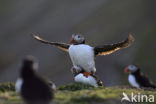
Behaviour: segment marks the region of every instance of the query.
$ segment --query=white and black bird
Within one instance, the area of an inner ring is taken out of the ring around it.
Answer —
[[[56,42],[52,42],[45,40],[34,34],[33,33],[33,37],[43,43],[57,46],[59,48],[67,52],[69,52],[70,57],[72,61],[74,67],[79,67],[85,70],[84,74],[87,78],[89,76],[87,75],[94,74],[96,72],[95,63],[95,58],[96,56],[107,55],[112,53],[122,48],[127,48],[134,40],[133,36],[131,35],[129,35],[127,39],[121,42],[114,44],[104,45],[93,47],[89,45],[85,44],[85,38],[80,34],[73,34],[70,39],[70,44]]]
[[[25,58],[23,62],[22,68],[20,70],[20,76],[17,80],[15,87],[17,92],[19,93],[26,104],[50,104],[51,101],[54,95],[54,93],[48,82],[37,74],[36,72],[37,68],[37,63],[33,56],[29,56]]]
[[[129,73],[128,80],[131,86],[137,88],[156,88],[156,85],[153,84],[151,80],[146,77],[140,70],[140,68],[139,68],[135,65],[132,64],[132,65],[127,66],[124,70],[125,73]]]
[[[75,82],[82,83],[94,86],[94,87],[98,87],[103,86],[103,83],[95,74],[93,75],[94,74],[88,75],[88,77],[85,77],[83,73],[84,73],[83,69],[82,71],[74,74],[74,78],[73,79]]]

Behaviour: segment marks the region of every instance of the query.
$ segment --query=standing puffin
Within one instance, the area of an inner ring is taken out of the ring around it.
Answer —
[[[78,72],[74,73],[74,78],[73,79],[75,82],[87,84],[91,85],[95,87],[103,86],[103,82],[95,75],[91,74],[92,75],[88,75],[88,77],[85,77],[83,73],[84,73],[84,70],[81,70],[81,71],[77,73]]]
[[[72,67],[71,70],[74,76],[73,80],[76,82],[81,83],[87,84],[91,85],[95,87],[103,86],[103,82],[94,74],[88,75],[88,77],[85,77],[83,73],[85,72],[84,69],[77,67]]]
[[[18,93],[19,93],[26,104],[50,104],[51,101],[53,97],[53,93],[54,93],[52,89],[49,85],[48,82],[47,82],[36,73],[37,67],[37,63],[35,61],[34,57],[30,56],[29,56],[25,59],[24,59],[22,67],[20,71],[20,76],[17,81],[15,86],[17,94]]]
[[[130,73],[128,79],[129,82],[132,87],[141,88],[156,88],[156,85],[152,84],[152,80],[151,82],[147,77],[143,75],[144,74],[140,72],[140,68],[139,68],[135,65],[130,65],[128,66],[124,69],[125,74],[126,73]]]
[[[94,74],[96,71],[95,64],[95,60],[94,60],[96,56],[105,55],[111,54],[112,53],[122,48],[127,48],[134,40],[133,36],[131,35],[129,35],[127,39],[121,42],[114,44],[105,45],[93,47],[86,44],[85,43],[85,38],[80,34],[73,34],[70,39],[70,44],[54,42],[52,42],[45,40],[34,34],[33,33],[33,37],[43,43],[57,46],[59,48],[67,52],[69,52],[70,57],[72,61],[74,67],[79,67],[85,70],[84,75],[84,76],[88,77],[88,75]]]

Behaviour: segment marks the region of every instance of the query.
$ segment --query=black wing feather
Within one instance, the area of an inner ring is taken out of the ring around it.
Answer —
[[[136,76],[136,80],[139,84],[141,87],[145,87],[156,88],[156,84],[155,86],[152,81],[142,73],[138,76]]]
[[[132,35],[129,35],[127,39],[119,43],[107,45],[98,46],[94,47],[95,56],[103,55],[107,55],[112,53],[122,48],[126,48],[130,46],[131,44],[132,42],[133,44],[134,38]]]
[[[24,84],[23,82],[22,90],[21,94],[24,99],[30,101],[39,101],[37,100],[42,101],[49,101],[53,98],[54,94],[53,96],[54,92],[53,89],[51,89],[45,80],[37,76],[35,77],[31,77],[31,80],[25,80]],[[46,102],[45,104],[47,104]]]
[[[33,33],[33,38],[45,44],[55,45],[57,47],[64,51],[68,52],[68,48],[71,46],[69,44],[63,43],[52,42],[45,40],[34,34]]]

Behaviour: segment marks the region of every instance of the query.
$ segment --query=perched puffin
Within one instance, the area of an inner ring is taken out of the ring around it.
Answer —
[[[99,79],[94,75],[95,76],[91,75],[88,75],[88,77],[85,77],[83,73],[81,73],[77,74],[74,78],[74,81],[77,82],[91,85],[95,87],[103,86],[103,84],[101,80]]]
[[[79,67],[85,70],[84,75],[84,76],[88,77],[88,75],[93,74],[96,72],[95,64],[95,60],[94,60],[96,56],[105,55],[111,54],[112,53],[122,48],[127,48],[134,40],[133,36],[131,35],[129,35],[127,39],[121,42],[114,44],[105,45],[93,47],[86,44],[85,43],[85,38],[80,34],[73,34],[70,39],[70,44],[54,42],[52,42],[45,40],[34,34],[33,33],[33,37],[37,40],[38,40],[43,43],[57,46],[59,48],[67,52],[69,52],[70,57],[72,61],[74,67]]]
[[[89,77],[85,77],[83,73],[84,73],[84,71],[82,68],[80,71],[78,67],[79,72],[77,71],[75,71],[78,69],[73,68],[72,68],[72,71],[74,75],[73,81],[74,79],[75,82],[87,84],[91,85],[95,87],[103,86],[103,82],[94,74],[91,74],[87,76]],[[75,69],[74,71],[73,69],[74,69]]]
[[[34,58],[35,57],[29,56],[24,59],[22,67],[20,71],[20,76],[17,81],[15,86],[17,94],[18,93],[19,93],[26,104],[50,104],[51,101],[54,95],[54,93],[48,82],[42,78],[36,73],[37,67],[37,63]]]
[[[129,80],[129,82],[132,87],[141,88],[156,88],[156,85],[152,84],[152,80],[151,82],[147,77],[143,75],[144,74],[140,72],[140,68],[139,68],[135,65],[131,65],[127,66],[124,70],[125,73],[129,73],[128,82]]]

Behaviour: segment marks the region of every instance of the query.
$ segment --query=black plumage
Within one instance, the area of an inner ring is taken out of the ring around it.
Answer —
[[[68,48],[71,46],[68,44],[64,43],[52,42],[45,40],[34,34],[33,35],[34,39],[35,39],[45,44],[48,44],[53,45],[63,50],[64,51],[68,52]]]
[[[142,73],[141,74],[139,67],[138,70],[136,72],[130,73],[135,76],[136,80],[140,86],[141,87],[145,87],[146,88],[147,87],[152,88],[156,88],[156,84],[155,86],[152,81]]]
[[[129,82],[133,87],[142,88],[156,88],[156,85],[152,84],[154,83],[140,71],[140,68],[135,65],[131,64],[133,65],[128,65],[125,69],[124,71],[127,73],[129,73],[129,77],[128,80],[129,78]]]
[[[127,39],[122,42],[121,42],[114,44],[106,45],[98,46],[94,47],[95,56],[103,55],[107,55],[112,53],[122,48],[127,48],[129,45],[130,47],[130,45],[134,40],[133,36],[131,35],[129,35]]]
[[[21,91],[19,92],[23,99],[26,104],[49,104],[53,97],[53,91],[48,84],[47,81],[46,81],[36,73],[34,66],[35,62],[34,63],[34,58],[33,58],[29,56],[30,57],[28,57],[24,60],[23,65],[21,71],[20,78],[21,78],[23,82],[21,86]]]
[[[33,33],[33,38],[34,38],[39,41],[43,43],[52,45],[56,46],[61,49],[69,53],[69,55],[73,63],[73,66],[77,66],[81,68],[82,67],[85,71],[84,75],[87,77],[87,76],[96,72],[95,63],[95,56],[103,55],[107,55],[112,53],[122,48],[125,48],[131,45],[131,44],[134,40],[133,36],[131,35],[125,40],[122,42],[121,42],[114,44],[109,45],[105,45],[94,47],[93,47],[89,45],[85,44],[85,39],[82,35],[78,34],[73,34],[70,39],[70,44],[62,43],[50,42],[41,38],[38,36],[34,34]],[[84,60],[84,62],[81,61]]]
[[[103,45],[99,46],[93,47],[94,48],[94,52],[95,56],[103,55],[107,55],[112,53],[122,48],[126,48],[131,45],[132,42],[133,44],[134,38],[131,34],[130,34],[127,39],[121,42],[114,44]],[[34,34],[33,33],[33,37],[37,40],[43,43],[53,45],[67,52],[68,52],[68,50],[70,46],[70,44],[56,42],[52,42],[45,40]],[[82,39],[82,40],[79,44],[79,42],[76,43],[75,41],[77,40],[72,41],[75,43],[73,43],[74,45],[85,44],[85,40],[83,36],[78,34],[73,34],[76,35],[77,35],[81,37]]]

